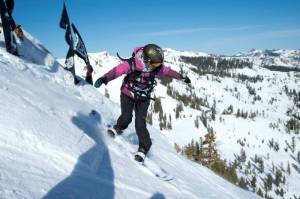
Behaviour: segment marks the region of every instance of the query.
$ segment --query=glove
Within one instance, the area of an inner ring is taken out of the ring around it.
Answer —
[[[108,82],[106,77],[104,76],[99,78],[98,78],[95,83],[94,85],[97,89],[98,88],[104,83],[105,84],[107,84],[107,82]]]
[[[190,78],[186,75],[183,75],[182,73],[181,77],[182,81],[186,82],[184,83],[190,84],[191,82]]]
[[[14,30],[18,38],[23,39],[24,35],[23,31],[20,25],[17,25],[15,29]]]

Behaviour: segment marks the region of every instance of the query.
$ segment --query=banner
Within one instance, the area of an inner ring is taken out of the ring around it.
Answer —
[[[61,28],[66,29],[65,38],[66,41],[69,46],[69,49],[67,54],[65,63],[66,65],[66,69],[70,71],[73,75],[75,84],[79,82],[78,81],[76,77],[75,71],[74,54],[75,54],[82,59],[83,59],[86,64],[87,71],[86,76],[86,78],[85,78],[88,83],[93,84],[92,77],[93,68],[90,64],[86,48],[84,43],[79,32],[73,23],[72,25],[71,25],[67,11],[65,4],[64,5],[63,10],[61,15],[61,19],[59,25]]]

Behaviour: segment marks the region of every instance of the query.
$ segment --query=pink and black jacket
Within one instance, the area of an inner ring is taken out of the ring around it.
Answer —
[[[163,64],[159,67],[155,69],[152,69],[143,62],[143,47],[139,47],[134,49],[133,57],[130,59],[121,63],[112,69],[104,75],[107,81],[105,83],[115,79],[121,75],[126,74],[121,87],[121,92],[133,99],[151,99],[150,95],[152,91],[156,84],[155,77],[160,76],[165,76],[173,78],[179,80],[182,78],[180,73],[177,72],[168,67]]]

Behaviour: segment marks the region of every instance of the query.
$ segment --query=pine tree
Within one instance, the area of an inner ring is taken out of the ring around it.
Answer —
[[[186,145],[184,152],[185,154],[189,159],[193,159],[193,156],[195,148],[194,140],[192,140],[190,144],[189,143],[187,147]]]
[[[259,161],[258,164],[259,162],[259,167],[260,173],[263,173],[264,171],[264,162],[262,158],[261,157]]]
[[[183,152],[182,151],[182,150],[180,146],[176,143],[175,142],[174,147],[175,149],[177,153]]]
[[[154,102],[154,111],[155,113],[159,113],[163,112],[163,111],[160,98],[157,98]]]
[[[212,115],[212,120],[215,121],[216,117],[216,101],[214,98],[212,109],[211,107]]]
[[[238,180],[238,178],[236,170],[236,165],[234,164],[230,164],[228,168],[227,167],[227,172],[225,173],[228,173],[227,179],[233,183],[236,184]]]
[[[257,181],[256,176],[253,176],[251,181],[251,185],[255,191]]]
[[[237,112],[236,116],[237,118],[240,117],[240,109],[238,109]]]
[[[194,122],[196,128],[199,128],[199,120],[197,116]]]
[[[164,113],[163,112],[159,112],[159,122],[160,130],[162,130],[166,128],[166,122],[165,124],[166,121],[164,115]]]
[[[279,146],[278,142],[275,142],[274,147],[274,149],[277,153],[279,150]]]
[[[208,128],[208,132],[205,136],[205,138],[202,144],[202,147],[205,157],[204,163],[208,166],[210,167],[213,162],[219,159],[219,155],[216,146],[216,140],[215,133],[214,133],[212,128]]]
[[[167,129],[167,117],[166,112],[163,117],[163,129]]]
[[[178,104],[177,105],[175,110],[176,114],[175,115],[176,119],[180,117],[180,113],[183,111],[183,107],[182,103],[180,103]]]
[[[205,127],[207,128],[208,126],[207,117],[206,119],[205,114],[203,110],[201,117],[200,115],[200,119]]]
[[[249,169],[250,171],[251,167],[251,162],[249,160],[247,164],[247,169]]]
[[[244,149],[242,148],[241,147],[240,157],[240,161],[243,163],[247,162],[246,161],[246,154]]]
[[[282,181],[282,172],[278,169],[276,169],[275,176],[275,185],[278,187]]]
[[[284,191],[282,187],[281,189],[277,189],[275,192],[275,193],[283,198],[284,194]]]
[[[147,119],[146,119],[148,123],[148,124],[152,125],[153,123],[153,116],[152,112],[149,112],[147,115]]]
[[[195,145],[195,158],[194,156],[195,161],[199,161],[200,159],[200,146],[198,142],[196,142]]]
[[[199,142],[199,151],[196,153],[199,153],[198,158],[200,163],[201,162],[202,163],[204,158],[205,158],[204,152],[203,149],[203,141],[202,137],[200,137]]]
[[[247,186],[247,182],[246,181],[242,176],[239,181],[239,186],[244,189],[248,190]]]
[[[295,136],[292,137],[292,142],[291,146],[293,154],[295,152],[296,144],[295,140]]]
[[[269,174],[268,173],[267,178],[265,182],[265,190],[268,191],[272,189],[272,187],[273,179],[271,174]]]
[[[291,171],[290,164],[288,161],[287,171],[289,175],[291,175]]]
[[[257,192],[258,195],[262,197],[263,197],[263,193],[261,189],[259,188]]]
[[[172,130],[172,119],[170,113],[169,115],[169,122],[167,122],[167,128],[168,130]]]

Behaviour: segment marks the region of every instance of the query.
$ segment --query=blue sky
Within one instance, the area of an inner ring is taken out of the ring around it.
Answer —
[[[156,43],[163,47],[168,47],[180,50],[190,50],[229,55],[255,48],[269,49],[280,48],[300,49],[300,0],[294,0],[169,0],[66,0],[67,9],[71,20],[78,28],[89,52],[97,52],[105,50],[113,54],[119,52],[124,56],[130,55],[134,47],[144,45],[148,43]],[[57,57],[64,57],[68,47],[64,40],[64,30],[58,27],[64,0],[15,0],[15,9],[13,15],[17,23],[21,24],[23,28],[37,38]]]

